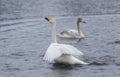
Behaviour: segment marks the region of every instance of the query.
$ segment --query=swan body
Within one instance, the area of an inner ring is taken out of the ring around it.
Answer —
[[[61,44],[57,43],[56,34],[56,27],[55,20],[51,18],[44,18],[51,23],[52,23],[52,42],[48,48],[45,54],[43,59],[50,62],[53,62],[65,64],[87,64],[87,63],[80,60],[75,57],[77,56],[83,55],[83,53],[81,51],[74,47],[70,45],[65,44]]]
[[[59,34],[58,35],[58,36],[64,38],[64,37],[67,38],[72,38],[75,39],[73,38],[81,39],[79,38],[84,38],[86,36],[81,32],[83,31],[80,31],[80,35],[79,37],[78,31],[72,29],[68,29],[63,31]]]
[[[83,33],[82,32],[81,30],[80,32],[80,25],[78,24],[83,23],[87,23],[81,19],[83,18],[78,18],[77,22],[77,26],[78,32],[77,30],[69,29],[63,31],[59,34],[58,35],[59,37],[66,38],[75,38],[80,39],[85,37]]]
[[[44,57],[44,60],[46,60],[50,62],[62,63],[65,64],[63,63],[68,64],[88,64],[86,63],[82,61],[81,61],[75,57],[73,56],[79,56],[84,54],[76,48],[70,45],[62,44],[55,43],[51,43],[47,50],[47,51]]]

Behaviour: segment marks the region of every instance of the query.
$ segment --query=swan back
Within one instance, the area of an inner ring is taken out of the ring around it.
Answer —
[[[85,37],[83,33],[80,31],[80,35],[79,37],[78,31],[70,29],[62,31],[59,35],[59,37],[72,38],[81,38]]]

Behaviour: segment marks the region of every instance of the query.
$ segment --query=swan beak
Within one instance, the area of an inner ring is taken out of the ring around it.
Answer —
[[[48,18],[46,16],[45,19],[46,20],[48,21]]]
[[[46,20],[50,22],[52,19],[53,18],[45,17],[45,21]]]

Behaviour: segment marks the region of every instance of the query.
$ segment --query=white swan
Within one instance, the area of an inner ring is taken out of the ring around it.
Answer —
[[[56,34],[56,23],[54,19],[52,18],[45,18],[46,20],[52,24],[52,42],[48,48],[45,54],[43,59],[49,61],[49,62],[53,62],[65,64],[88,64],[85,62],[81,61],[75,57],[73,56],[77,56],[82,55],[84,54],[76,48],[70,45],[63,44],[59,44],[57,43]]]
[[[80,25],[78,24],[82,23],[86,23],[85,20],[84,22],[82,18],[78,18],[77,23],[77,27],[78,31],[71,29],[65,30],[63,31],[59,34],[58,35],[59,37],[68,38],[75,38],[80,39],[85,37],[83,33],[82,32],[81,30],[80,32]]]

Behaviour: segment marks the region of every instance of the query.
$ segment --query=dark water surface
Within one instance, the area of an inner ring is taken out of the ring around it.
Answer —
[[[0,0],[0,77],[120,77],[120,14],[120,1],[118,0]],[[87,37],[78,42],[77,38],[76,40],[70,39],[62,39],[58,37],[59,44],[60,43],[64,43],[72,45],[76,47],[82,51],[85,55],[79,58],[84,61],[90,63],[90,65],[77,66],[73,66],[55,65],[47,63],[43,61],[43,56],[46,51],[47,48],[51,42],[51,33],[50,24],[43,19],[47,16],[50,16],[55,18],[57,22],[57,33],[65,29],[72,28],[72,29],[76,29],[76,20],[78,17],[82,17],[88,23],[84,24],[81,24],[81,29],[85,35]]]

